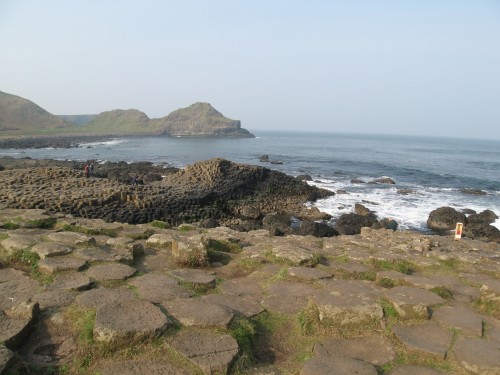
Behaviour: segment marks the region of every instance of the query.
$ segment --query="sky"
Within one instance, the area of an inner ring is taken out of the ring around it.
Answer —
[[[53,114],[93,114],[114,109],[139,109],[154,119],[196,102],[208,102],[229,118],[240,120],[247,130],[282,130],[441,136],[500,139],[500,0],[250,0],[43,0],[0,0],[0,91],[27,98]]]

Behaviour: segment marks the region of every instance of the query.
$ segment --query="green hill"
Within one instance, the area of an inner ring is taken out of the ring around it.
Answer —
[[[153,133],[151,129],[151,121],[145,113],[134,109],[127,110],[115,110],[103,112],[98,115],[91,121],[80,128],[84,131],[95,134],[116,135],[130,135],[149,134]]]
[[[75,126],[48,112],[34,103],[26,99],[0,91],[0,132],[15,135],[54,133],[69,130]]]

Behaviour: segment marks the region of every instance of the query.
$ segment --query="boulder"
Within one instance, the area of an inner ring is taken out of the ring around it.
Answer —
[[[475,223],[482,223],[491,224],[495,222],[498,217],[493,211],[489,210],[485,210],[478,214],[472,214],[467,217],[467,221],[468,225]]]
[[[292,222],[292,218],[289,214],[281,213],[272,213],[265,216],[262,222],[263,224],[263,228],[269,231],[269,236],[283,236],[290,233],[292,229],[291,226]]]
[[[375,217],[371,216],[364,216],[352,213],[342,215],[336,220],[335,228],[340,234],[351,235],[357,234],[361,233],[361,228],[366,227],[370,227],[377,221]]]
[[[370,184],[391,184],[391,185],[396,183],[392,178],[385,176],[370,180],[369,183]]]
[[[466,215],[450,207],[441,207],[434,210],[429,214],[427,221],[427,225],[429,229],[441,232],[455,229],[457,222],[466,223]]]
[[[338,232],[334,228],[327,224],[323,222],[307,221],[301,221],[300,226],[294,233],[305,236],[307,235],[311,235],[315,237],[332,237],[338,235]]]
[[[300,175],[296,176],[296,179],[302,181],[313,181],[313,179],[310,175],[304,174],[305,175]]]

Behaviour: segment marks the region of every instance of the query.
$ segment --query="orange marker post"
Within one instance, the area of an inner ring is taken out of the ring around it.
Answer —
[[[454,239],[456,240],[460,240],[462,236],[463,228],[463,223],[457,223],[456,226],[455,235]]]

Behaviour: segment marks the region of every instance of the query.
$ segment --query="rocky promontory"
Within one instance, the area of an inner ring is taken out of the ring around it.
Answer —
[[[203,228],[185,224],[170,228],[166,222],[158,221],[135,225],[74,217],[70,214],[39,209],[0,208],[0,374],[210,374],[298,374],[303,375],[350,374],[500,374],[500,271],[499,244],[466,239],[455,241],[452,236],[433,236],[387,229],[362,228],[360,234],[319,239],[311,236],[271,236],[268,230],[237,231],[226,227]],[[191,173],[172,172],[176,179],[186,179]],[[233,166],[217,163],[222,174]]]

